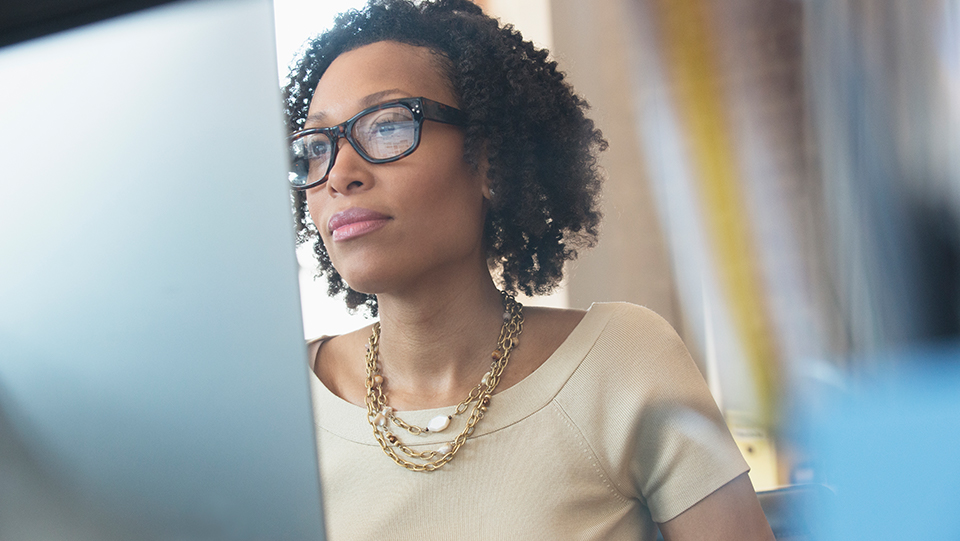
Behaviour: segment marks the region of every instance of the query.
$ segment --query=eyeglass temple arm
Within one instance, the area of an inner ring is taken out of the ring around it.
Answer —
[[[456,125],[462,125],[466,124],[466,114],[457,109],[438,102],[423,98],[421,101],[424,118],[440,122]]]

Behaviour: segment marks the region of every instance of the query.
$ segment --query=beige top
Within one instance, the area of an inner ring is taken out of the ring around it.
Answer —
[[[416,473],[403,469],[381,452],[366,418],[366,410],[336,397],[314,376],[312,382],[328,536],[334,541],[378,539],[541,539],[654,540],[657,522],[668,521],[748,469],[686,348],[668,323],[648,309],[625,303],[594,304],[568,338],[540,368],[517,384],[494,395],[487,414],[453,460],[436,473]],[[399,430],[406,444],[420,443],[423,448],[437,448],[459,434],[464,420],[457,417],[445,431],[416,437]],[[451,408],[399,413],[404,420],[424,426],[434,416],[450,413]]]

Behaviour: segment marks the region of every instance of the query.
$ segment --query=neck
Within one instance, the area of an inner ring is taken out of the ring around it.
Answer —
[[[378,294],[378,302],[381,325],[380,362],[391,404],[399,410],[424,409],[453,405],[460,402],[490,367],[491,353],[495,348],[503,321],[502,297],[487,273],[486,279],[454,284],[432,284],[428,291],[403,295]]]

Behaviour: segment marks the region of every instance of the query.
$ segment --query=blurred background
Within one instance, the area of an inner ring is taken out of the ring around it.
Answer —
[[[549,49],[577,91],[586,98],[611,147],[606,154],[605,220],[599,245],[570,266],[563,288],[545,303],[586,309],[594,301],[629,301],[655,309],[678,330],[701,369],[751,467],[753,484],[761,490],[808,483],[828,487],[846,519],[868,508],[856,535],[834,527],[836,538],[960,538],[960,520],[953,518],[960,496],[960,278],[960,2],[946,0],[476,0],[489,13],[518,27],[529,40]],[[364,323],[325,298],[325,286],[312,280],[313,262],[301,254],[306,335],[336,334]],[[304,17],[306,6],[275,0],[281,72],[306,36],[330,25],[330,15]],[[927,537],[918,534],[917,502],[938,519]],[[307,31],[295,39],[291,20]]]

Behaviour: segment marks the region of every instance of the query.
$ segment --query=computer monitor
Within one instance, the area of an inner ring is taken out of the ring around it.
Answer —
[[[323,526],[318,468],[298,294],[294,238],[270,2],[266,0],[198,0],[167,3],[27,40],[6,39],[0,51],[0,539],[323,539]]]

